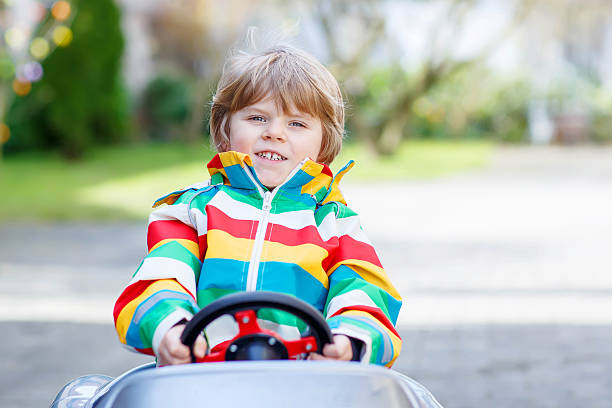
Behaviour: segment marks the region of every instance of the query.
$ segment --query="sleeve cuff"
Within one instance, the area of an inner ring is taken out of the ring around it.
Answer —
[[[181,308],[179,308],[167,316],[158,324],[153,336],[152,344],[152,348],[156,356],[158,355],[158,348],[160,343],[167,331],[182,320],[185,319],[189,320],[193,315],[193,314],[186,310]]]
[[[346,335],[351,341],[351,346],[353,349],[353,361],[359,361],[363,363],[367,363],[370,361],[372,352],[372,341],[369,333],[356,327],[345,324],[339,324],[341,325],[337,328],[332,329],[332,334],[339,334]],[[359,355],[357,359],[355,359],[355,348],[353,348],[353,344],[356,340],[360,344]]]

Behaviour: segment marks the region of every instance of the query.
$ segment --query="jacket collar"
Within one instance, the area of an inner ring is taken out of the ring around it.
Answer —
[[[318,203],[322,205],[332,201],[336,201],[346,204],[338,186],[341,179],[353,166],[354,162],[350,161],[334,176],[327,165],[308,159],[298,165],[287,179],[278,189],[287,195],[297,195],[301,196],[305,194],[314,198]],[[257,178],[251,159],[247,154],[233,151],[229,151],[217,154],[207,165],[211,178],[211,184],[220,184],[229,185],[235,188],[261,191],[266,189]]]

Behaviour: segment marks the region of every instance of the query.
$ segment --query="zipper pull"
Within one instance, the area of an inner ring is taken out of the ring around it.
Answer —
[[[269,211],[271,209],[272,193],[268,191],[266,191],[265,193],[264,191],[264,196],[263,205],[262,209],[265,211]]]

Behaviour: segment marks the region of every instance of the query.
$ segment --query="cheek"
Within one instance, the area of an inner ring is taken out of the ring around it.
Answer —
[[[228,134],[229,140],[229,145],[227,149],[244,153],[248,153],[251,145],[248,135],[243,128],[239,122],[230,122],[230,129]]]
[[[319,160],[320,150],[321,150],[320,147],[316,147],[318,148],[313,148],[308,152],[307,156],[312,159],[312,160],[317,161]]]
[[[318,127],[318,131],[316,137],[317,141],[315,145],[314,153],[316,153],[315,158],[318,162],[318,156],[319,156],[323,146],[323,131],[324,131],[322,122],[320,123]]]
[[[250,149],[254,142],[252,138],[248,137],[243,133],[239,135],[235,135],[235,137],[230,137],[230,145],[236,148],[237,149],[245,149],[250,150]]]
[[[229,146],[229,150],[237,150],[238,146],[238,144],[236,140],[230,136]]]
[[[311,151],[309,156],[314,160],[318,161],[320,153],[322,149],[322,135],[318,134],[314,139],[311,146]]]

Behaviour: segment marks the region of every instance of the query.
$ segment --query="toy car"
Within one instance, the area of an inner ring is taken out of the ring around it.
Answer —
[[[100,375],[81,376],[64,386],[52,403],[51,408],[77,407],[96,408],[149,408],[183,406],[266,407],[369,407],[442,408],[430,392],[417,382],[397,372],[381,367],[353,362],[299,361],[310,352],[320,350],[332,340],[332,334],[321,313],[308,304],[294,297],[270,292],[250,292],[227,295],[205,307],[187,323],[181,339],[191,350],[192,361],[208,363],[155,368],[155,363],[146,364],[131,370],[116,378]],[[193,353],[193,345],[198,334],[213,321],[224,315],[231,315],[238,326],[239,333],[231,339],[213,347],[203,359],[196,359]],[[292,315],[302,320],[308,328],[300,339],[288,340],[274,332],[260,327],[256,313],[263,308],[278,310]]]

